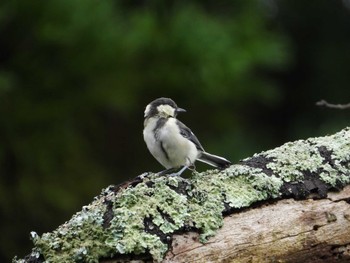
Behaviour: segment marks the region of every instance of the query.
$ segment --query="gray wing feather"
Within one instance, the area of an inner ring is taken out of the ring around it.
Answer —
[[[178,127],[179,125],[181,135],[191,141],[195,144],[198,150],[203,151],[204,151],[203,147],[202,146],[197,138],[191,130],[184,124],[181,121],[177,120],[176,119]]]

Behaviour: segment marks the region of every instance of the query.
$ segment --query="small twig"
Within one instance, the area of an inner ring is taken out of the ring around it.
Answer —
[[[350,108],[350,103],[346,104],[331,104],[324,100],[321,100],[317,102],[316,103],[317,106],[322,106],[335,109],[341,109],[341,110]]]

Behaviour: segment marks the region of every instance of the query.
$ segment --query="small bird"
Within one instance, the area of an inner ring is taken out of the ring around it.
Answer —
[[[144,116],[145,117],[143,134],[147,147],[156,160],[164,166],[167,170],[161,172],[160,174],[164,174],[177,169],[182,168],[178,172],[170,175],[178,176],[182,174],[184,170],[195,168],[194,164],[196,160],[200,161],[215,167],[222,169],[227,168],[231,163],[230,161],[222,157],[210,154],[206,152],[195,135],[193,133],[188,127],[176,118],[177,114],[183,112],[187,111],[179,107],[171,98],[158,98],[147,105],[145,109]]]

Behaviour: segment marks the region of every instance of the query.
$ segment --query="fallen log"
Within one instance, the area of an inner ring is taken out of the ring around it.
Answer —
[[[350,236],[349,217],[350,151],[350,129],[346,128],[334,135],[291,142],[272,150],[256,154],[222,171],[212,170],[201,173],[194,173],[190,180],[179,177],[161,176],[151,173],[146,173],[130,181],[118,186],[109,186],[92,202],[54,231],[40,236],[32,232],[34,247],[31,253],[23,259],[14,259],[15,262],[186,262],[350,262],[349,252]]]

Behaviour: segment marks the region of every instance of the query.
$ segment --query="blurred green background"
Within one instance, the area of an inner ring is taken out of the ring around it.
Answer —
[[[22,257],[30,252],[32,245],[28,234],[33,230],[40,234],[51,231],[99,194],[102,188],[134,177],[146,171],[158,171],[163,169],[148,152],[142,137],[144,107],[153,99],[163,96],[172,98],[188,112],[180,116],[181,120],[191,127],[206,149],[236,162],[257,152],[278,146],[286,141],[334,133],[349,124],[349,112],[316,107],[314,103],[322,98],[334,103],[350,103],[350,0],[311,0],[307,1],[259,0],[204,1],[188,0],[167,1],[155,0],[144,1],[118,0],[1,0],[0,5],[0,217],[0,262],[8,262],[15,255]],[[210,167],[200,166],[200,171]]]

